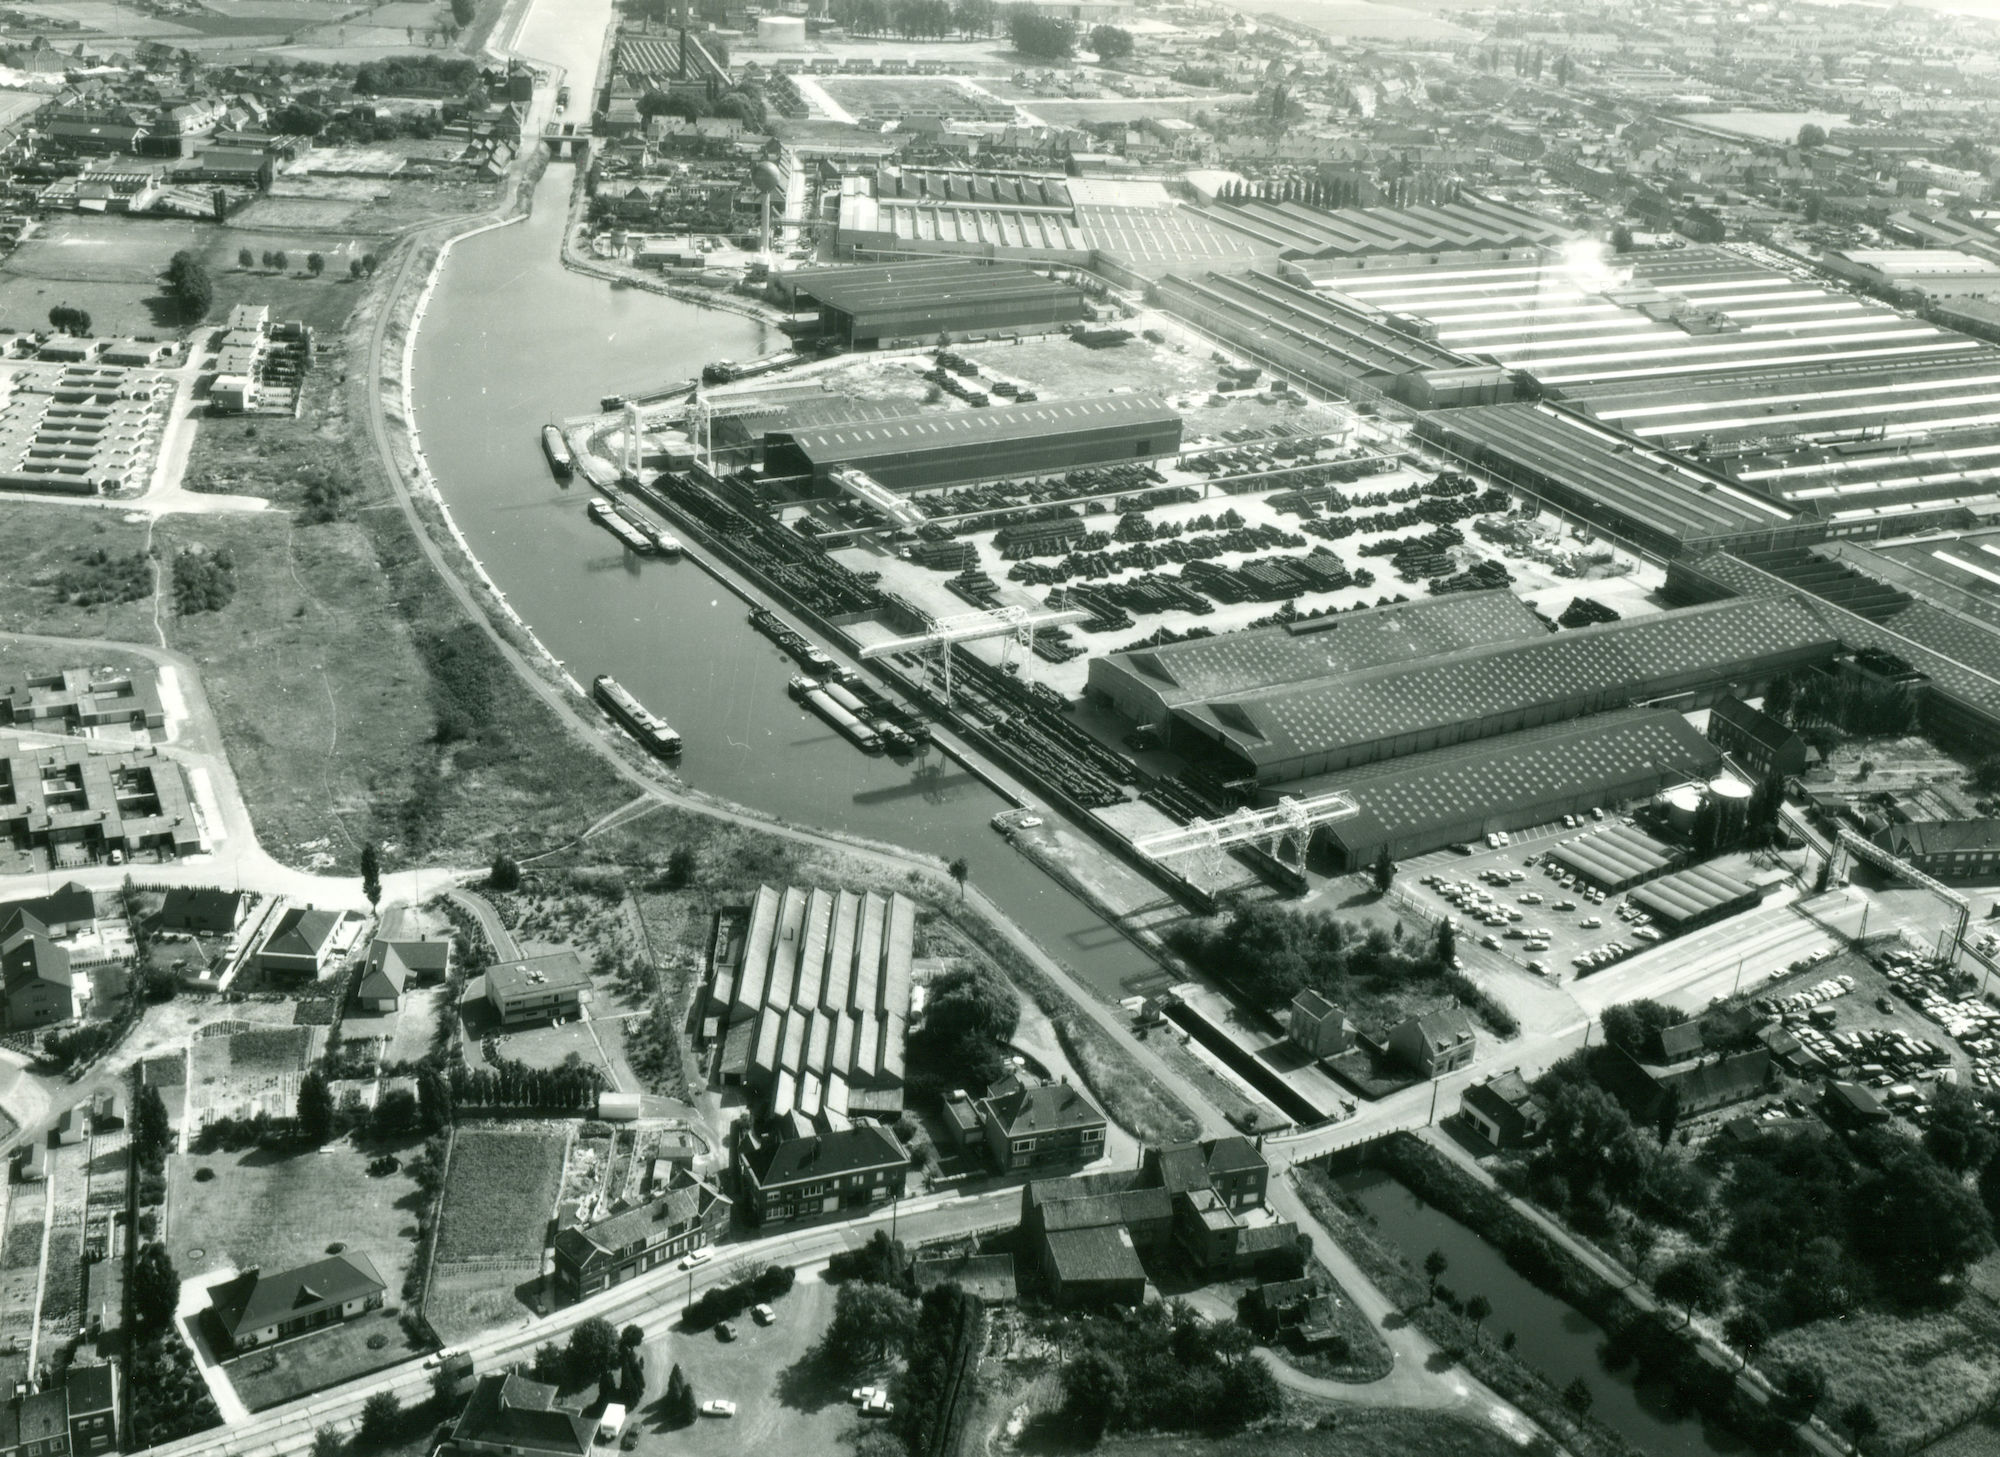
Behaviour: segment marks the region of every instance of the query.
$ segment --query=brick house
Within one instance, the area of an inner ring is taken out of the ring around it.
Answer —
[[[985,1143],[995,1165],[1003,1171],[1090,1164],[1103,1154],[1108,1123],[1104,1114],[1068,1082],[1041,1085],[1014,1075],[996,1082],[976,1105]]]

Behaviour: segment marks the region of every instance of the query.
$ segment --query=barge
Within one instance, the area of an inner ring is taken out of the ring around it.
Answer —
[[[653,539],[631,521],[608,499],[595,498],[589,503],[588,512],[592,520],[610,532],[632,551],[645,555],[654,554],[658,549]]]
[[[883,752],[882,740],[876,731],[831,697],[827,689],[816,685],[803,690],[804,703],[816,712],[837,731],[865,753],[873,754]]]
[[[774,613],[762,607],[753,607],[749,614],[749,622],[811,672],[826,675],[836,674],[836,664],[831,657],[785,623]]]
[[[542,427],[541,438],[542,448],[551,470],[558,480],[566,482],[573,474],[575,469],[575,457],[561,429],[552,423]]]
[[[682,740],[666,721],[650,711],[610,675],[600,675],[594,680],[593,687],[600,704],[644,747],[662,757],[678,756],[682,750]]]

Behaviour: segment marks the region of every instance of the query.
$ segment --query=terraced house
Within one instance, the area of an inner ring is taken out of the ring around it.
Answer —
[[[554,1270],[557,1288],[565,1300],[575,1302],[711,1243],[727,1228],[732,1202],[711,1185],[680,1169],[666,1191],[656,1199],[589,1226],[574,1226],[558,1232],[554,1247]]]

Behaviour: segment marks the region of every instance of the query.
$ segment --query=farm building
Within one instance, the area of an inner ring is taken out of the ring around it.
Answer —
[[[703,1018],[702,1038],[716,1053],[721,1078],[744,1086],[771,1116],[867,1113],[892,1117],[904,1107],[904,1035],[910,1013],[916,905],[905,897],[799,887],[762,887],[741,922],[743,931],[715,956]]]
[[[1087,696],[1136,723],[1166,731],[1174,709],[1206,699],[1231,696],[1392,663],[1408,663],[1488,643],[1531,640],[1548,636],[1548,628],[1525,603],[1503,588],[1426,598],[1276,626],[1092,656],[1088,668]]]
[[[822,337],[852,348],[931,343],[940,335],[1047,333],[1087,318],[1085,299],[1077,289],[1018,264],[949,260],[927,260],[864,266],[796,270],[773,281],[775,290],[796,309],[817,305]]]
[[[1625,709],[1435,750],[1285,786],[1283,792],[1305,797],[1339,788],[1355,801],[1359,812],[1320,825],[1316,842],[1343,868],[1371,865],[1385,848],[1394,860],[1477,839],[1493,831],[1514,831],[1606,805],[1638,799],[1718,764],[1721,756],[1679,714],[1667,709]]]
[[[1411,662],[1396,662],[1298,679],[1245,693],[1184,704],[1174,709],[1171,740],[1176,749],[1229,779],[1251,778],[1261,785],[1278,784],[1625,707],[1635,702],[1678,695],[1696,701],[1722,687],[1758,684],[1799,667],[1831,660],[1837,644],[1813,614],[1788,599],[1746,599],[1603,624],[1528,640],[1491,642]]]
[[[771,433],[765,439],[765,473],[773,477],[810,477],[817,489],[830,492],[832,472],[843,467],[863,471],[894,491],[910,491],[996,478],[1056,474],[1082,466],[1115,462],[1142,462],[1178,453],[1182,436],[1182,419],[1157,397],[1121,394],[970,410],[944,411]]]

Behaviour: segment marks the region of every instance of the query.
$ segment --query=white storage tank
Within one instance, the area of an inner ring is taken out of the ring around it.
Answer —
[[[1691,830],[1703,798],[1702,791],[1698,785],[1685,784],[1666,791],[1661,797],[1670,824],[1678,831],[1687,832]]]

